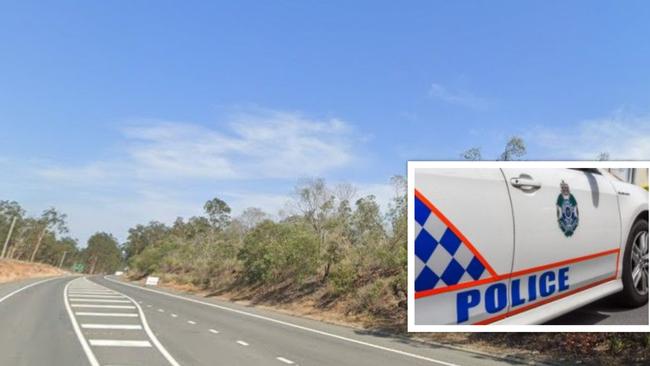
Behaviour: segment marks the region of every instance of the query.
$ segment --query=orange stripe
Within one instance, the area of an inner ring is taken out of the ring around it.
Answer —
[[[422,202],[442,221],[446,224],[449,229],[451,229],[454,234],[464,243],[465,243],[470,250],[478,259],[488,271],[492,276],[497,276],[497,274],[485,259],[476,249],[473,245],[447,217],[439,210],[423,195],[415,188],[415,196]]]
[[[416,299],[437,294],[478,286],[483,284],[490,283],[505,279],[509,279],[515,277],[519,277],[530,273],[537,272],[556,267],[588,260],[603,256],[609,255],[617,253],[617,268],[618,266],[618,257],[620,254],[620,249],[618,248],[601,252],[565,260],[518,271],[493,277],[475,281],[463,283],[442,288],[420,291],[415,293],[415,297]],[[618,272],[618,267],[616,271]]]
[[[616,279],[616,276],[600,280],[585,286],[560,294],[514,310],[499,315],[488,319],[483,320],[473,324],[474,325],[484,325],[492,323],[515,315],[543,305],[563,298],[599,285]]]

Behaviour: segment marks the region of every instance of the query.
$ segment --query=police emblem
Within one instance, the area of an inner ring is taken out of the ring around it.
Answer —
[[[561,189],[561,192],[557,199],[556,205],[557,207],[557,217],[559,226],[566,237],[572,236],[579,224],[579,212],[576,199],[570,192],[569,186],[566,182],[562,181],[560,185]]]

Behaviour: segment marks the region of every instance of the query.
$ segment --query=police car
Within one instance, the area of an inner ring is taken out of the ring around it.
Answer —
[[[635,307],[648,302],[648,192],[640,187],[623,182],[603,169],[579,169],[511,168],[416,168],[411,178],[409,222],[413,229],[410,233],[411,275],[414,325],[539,324],[608,295],[616,293],[624,305]]]

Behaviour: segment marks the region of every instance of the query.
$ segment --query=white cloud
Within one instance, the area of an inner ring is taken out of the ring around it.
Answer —
[[[488,105],[488,101],[486,99],[478,97],[465,90],[459,89],[450,89],[438,83],[432,83],[428,92],[428,96],[435,99],[441,100],[447,103],[478,109],[484,108]]]
[[[531,135],[531,141],[546,149],[550,157],[564,159],[594,160],[602,152],[607,152],[612,160],[650,160],[650,116],[630,116],[618,111],[611,117],[584,121],[573,127],[558,129],[537,128]]]
[[[313,119],[298,113],[255,109],[235,114],[218,124],[209,125],[186,122],[173,122],[161,120],[129,120],[121,130],[121,139],[115,142],[110,158],[90,160],[83,164],[66,164],[47,161],[14,162],[21,168],[11,180],[0,182],[0,190],[24,204],[31,214],[36,214],[46,207],[53,206],[68,214],[71,235],[80,239],[82,245],[95,231],[109,231],[121,240],[125,240],[128,228],[154,220],[170,224],[178,216],[186,217],[202,214],[202,206],[207,199],[217,196],[227,201],[236,215],[248,207],[259,207],[272,215],[285,208],[291,197],[292,187],[299,178],[314,176],[325,176],[339,169],[349,168],[355,160],[356,146],[363,142],[363,136],[346,122],[336,118]],[[4,165],[14,165],[12,161],[0,161]]]

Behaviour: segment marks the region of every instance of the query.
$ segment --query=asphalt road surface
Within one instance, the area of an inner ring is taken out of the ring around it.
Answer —
[[[29,280],[0,285],[0,365],[119,365],[123,366],[156,365],[356,365],[360,366],[393,365],[510,365],[514,362],[481,354],[443,347],[431,346],[396,338],[371,335],[356,330],[229,303],[176,294],[158,289],[148,289],[107,278],[64,277],[45,280]]]

